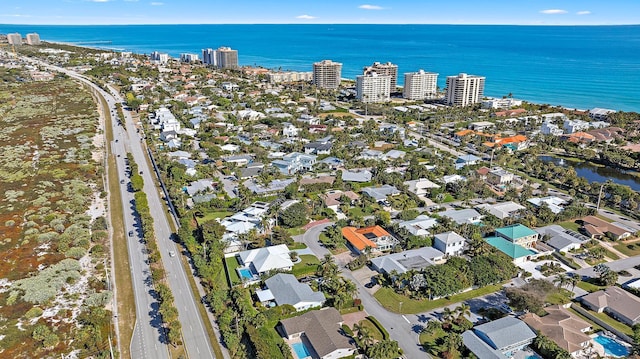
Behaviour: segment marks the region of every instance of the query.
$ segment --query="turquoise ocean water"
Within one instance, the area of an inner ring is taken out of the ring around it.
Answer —
[[[354,78],[367,65],[375,61],[384,62],[390,61],[398,65],[400,73],[421,70],[439,72],[439,86],[444,87],[446,76],[462,72],[487,76],[485,93],[490,96],[502,96],[512,93],[514,97],[538,103],[545,103],[583,109],[598,107],[640,112],[640,26],[473,26],[451,25],[146,25],[124,26],[58,26],[0,25],[0,33],[16,32],[38,32],[43,40],[66,42],[149,54],[153,51],[167,52],[173,56],[186,52],[200,53],[202,48],[229,46],[239,50],[240,64],[311,72],[311,63],[328,58],[343,63],[343,78]],[[404,79],[399,75],[399,84]]]

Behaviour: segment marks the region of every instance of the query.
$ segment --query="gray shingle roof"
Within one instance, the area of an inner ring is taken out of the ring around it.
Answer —
[[[279,305],[289,304],[294,305],[304,302],[316,302],[321,303],[325,301],[325,295],[321,292],[314,292],[309,285],[298,282],[295,276],[291,274],[280,273],[266,280],[265,283],[275,298],[276,303]]]
[[[462,333],[463,342],[466,347],[477,357],[481,359],[506,359],[506,356],[491,347],[470,330],[469,330]]]
[[[499,350],[521,342],[533,340],[536,336],[536,333],[525,323],[513,317],[505,317],[473,328],[476,333],[481,333],[491,341],[489,345]]]
[[[343,320],[341,314],[334,308],[330,307],[320,310],[314,310],[299,316],[282,320],[280,322],[287,335],[298,333],[304,333],[318,355],[322,358],[338,349],[355,349],[355,346],[349,338],[341,334],[340,329],[340,325]]]

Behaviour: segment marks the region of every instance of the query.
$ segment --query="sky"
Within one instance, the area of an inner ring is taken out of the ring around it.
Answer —
[[[228,0],[24,0],[17,1],[2,0],[0,11],[0,23],[11,24],[203,24],[273,24],[305,23],[340,24],[492,24],[537,25],[605,25],[640,24],[640,1],[634,0],[430,0]]]

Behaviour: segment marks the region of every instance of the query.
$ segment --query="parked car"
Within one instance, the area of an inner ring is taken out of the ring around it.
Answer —
[[[134,232],[131,230],[128,232],[129,237],[133,237]]]

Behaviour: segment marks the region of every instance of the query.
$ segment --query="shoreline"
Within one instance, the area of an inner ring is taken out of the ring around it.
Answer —
[[[136,55],[149,56],[147,53],[141,53],[131,49],[108,47],[92,46],[81,44],[75,44],[70,42],[60,41],[42,40],[43,43],[48,43],[75,47],[101,51],[120,52],[130,52]],[[522,98],[521,101],[531,104],[541,106],[548,106],[558,108],[569,111],[589,111],[589,109],[598,108],[602,108],[603,106],[592,105],[586,108],[580,108],[576,106],[570,106],[543,101],[534,101]],[[257,68],[262,68],[270,70],[274,70],[281,67],[268,67],[263,65],[256,64],[252,65],[243,65],[240,67]],[[627,111],[615,109],[614,106],[605,107],[612,109],[618,112],[633,112],[640,113],[640,109],[637,111]],[[485,94],[485,98],[493,98],[498,99],[502,97],[502,95],[489,95]],[[341,81],[354,82],[357,80],[350,78],[341,78]],[[281,70],[284,72],[290,71],[295,72],[301,72],[294,70]],[[403,85],[398,85],[399,90],[403,88]],[[631,26],[636,26],[640,27],[640,25],[628,25]],[[176,26],[182,26],[179,24],[173,24]],[[172,55],[172,59],[176,59],[176,57]],[[498,25],[486,25],[489,26],[500,26]],[[191,53],[200,54],[197,52],[189,52]],[[90,27],[95,25],[86,25]],[[103,25],[107,27],[112,25]],[[106,41],[104,40],[95,40],[98,41]],[[130,25],[122,25],[126,27]],[[141,26],[148,26],[146,25],[138,25]],[[160,26],[167,26],[165,25],[157,25]],[[243,24],[237,24],[240,26]]]

